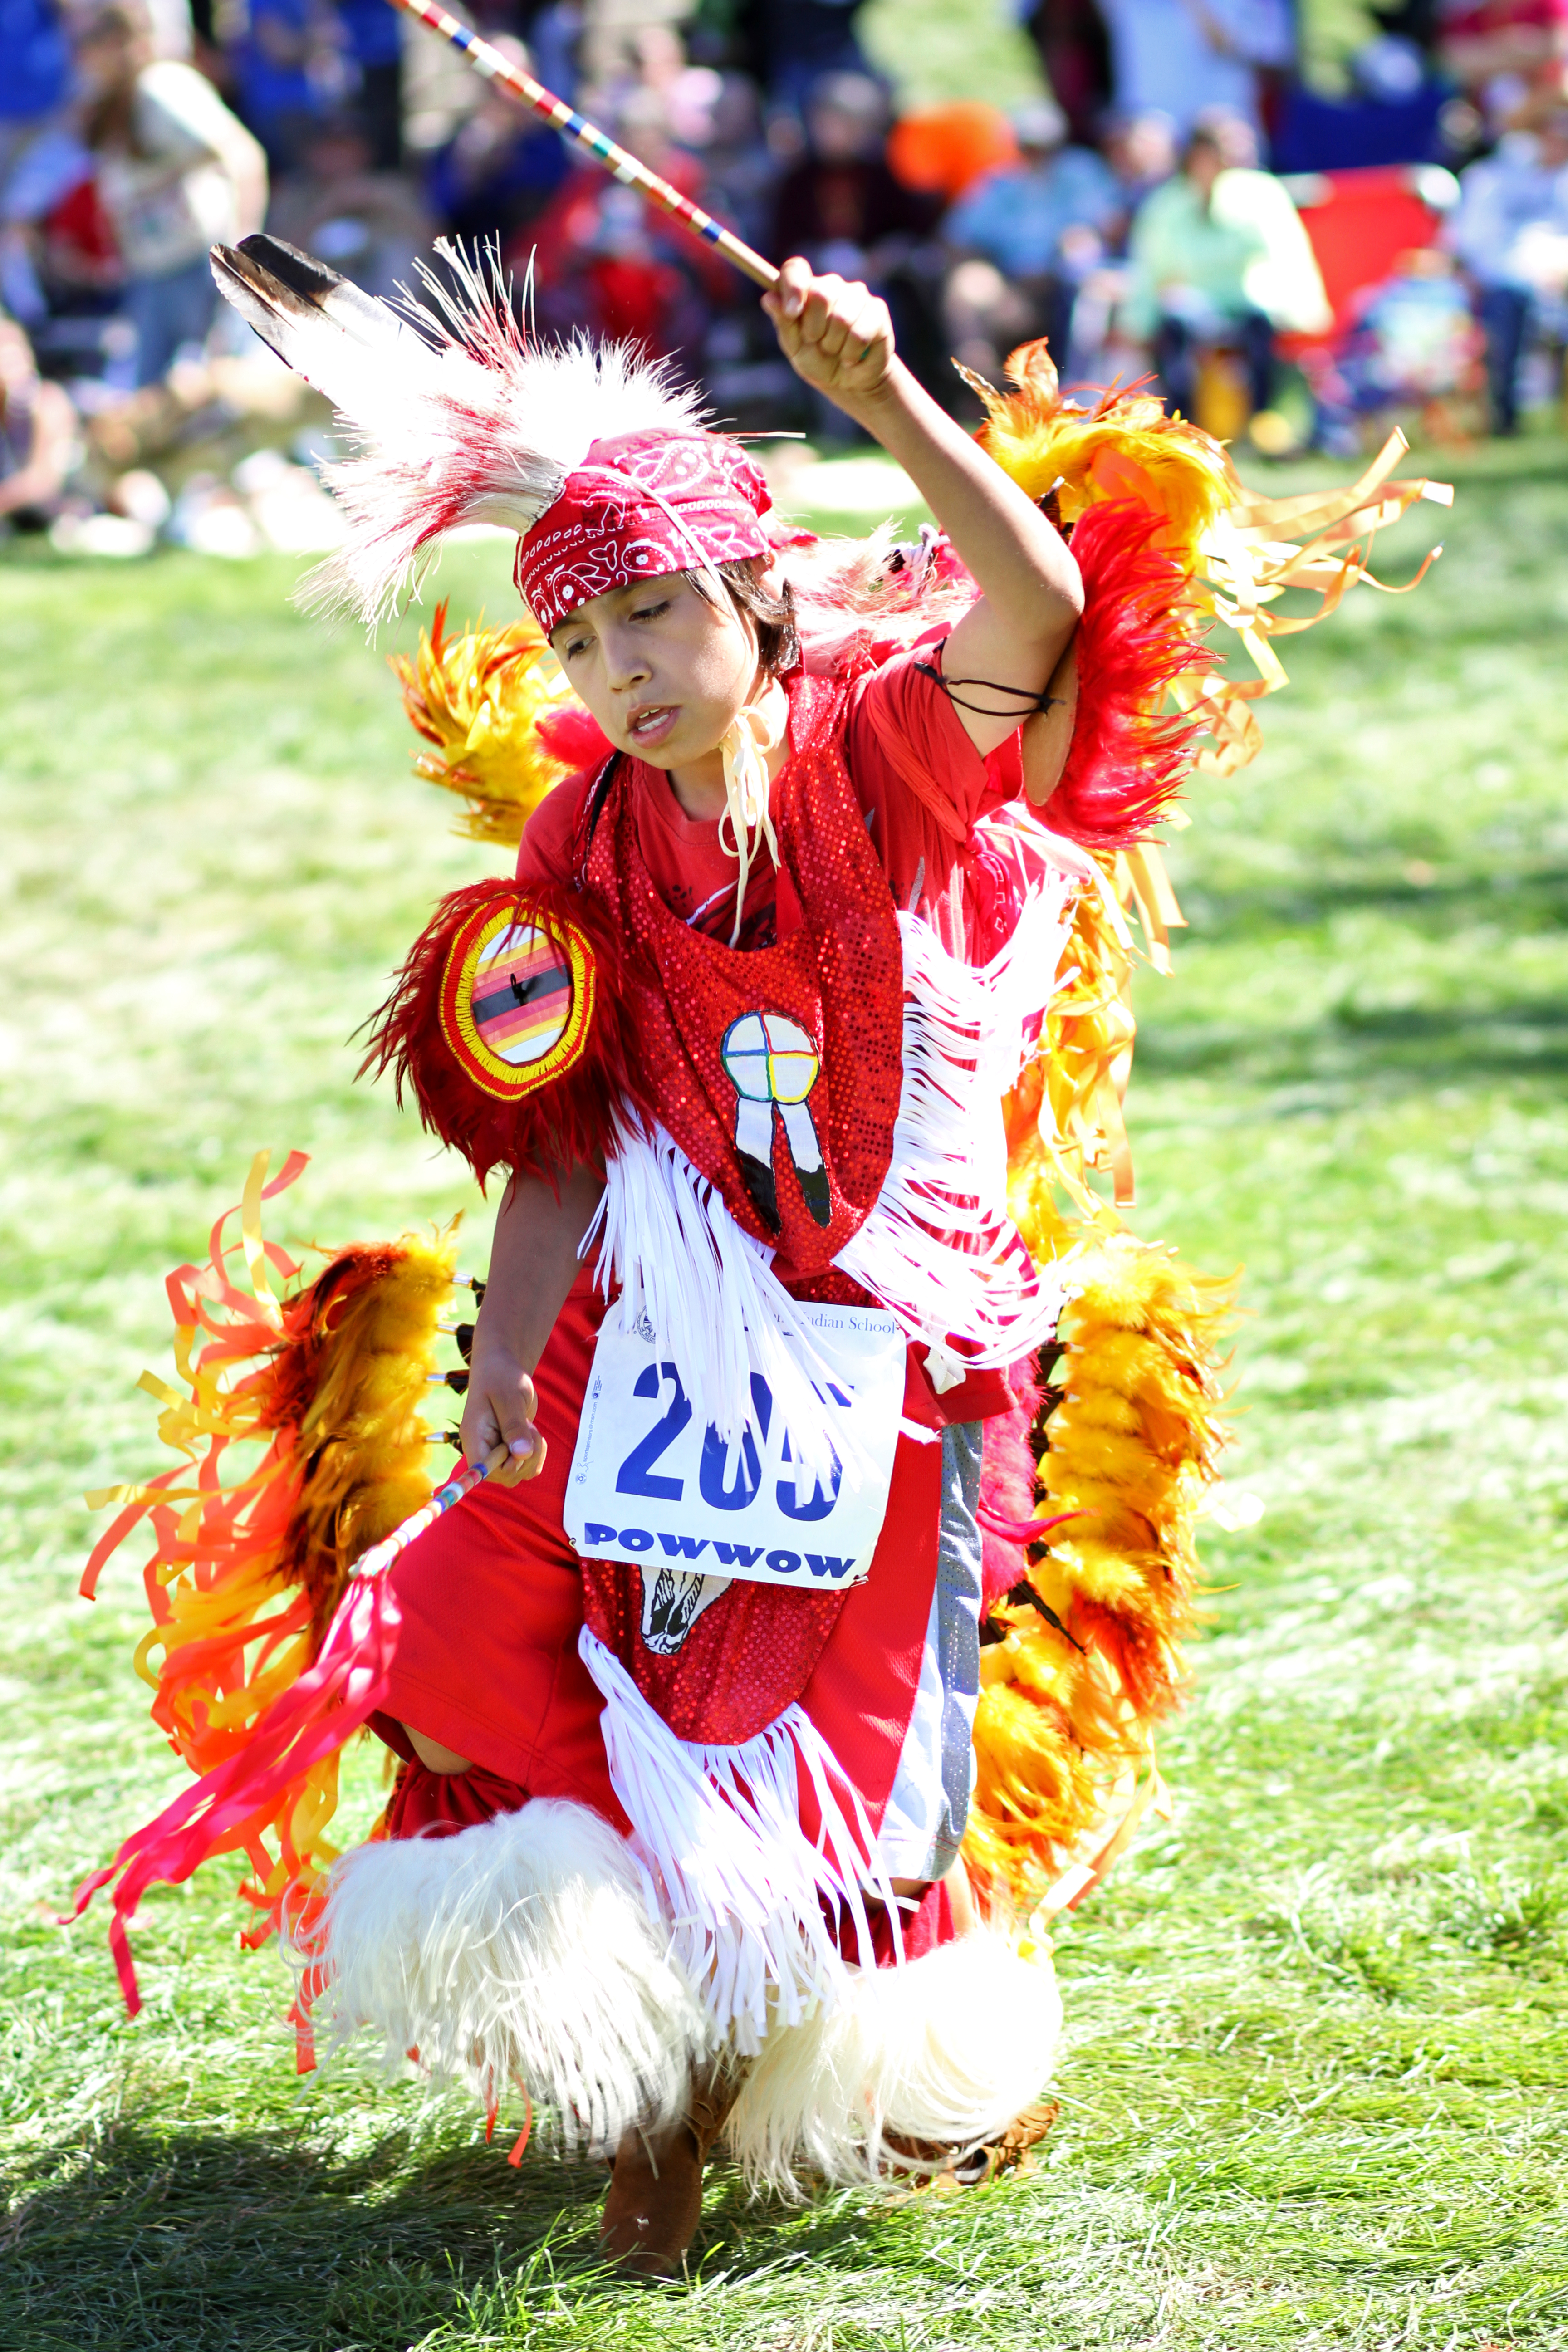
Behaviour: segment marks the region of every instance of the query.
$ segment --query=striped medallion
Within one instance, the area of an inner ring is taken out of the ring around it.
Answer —
[[[511,897],[477,908],[452,941],[443,976],[440,1009],[443,1033],[465,1072],[489,1095],[516,1101],[559,1076],[577,1061],[584,1048],[593,1011],[595,977],[592,954],[584,937],[568,921],[552,922],[549,928],[527,919],[527,903]]]

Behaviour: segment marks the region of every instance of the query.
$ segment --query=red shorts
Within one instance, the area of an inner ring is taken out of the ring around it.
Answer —
[[[604,1701],[577,1653],[584,1608],[578,1559],[563,1529],[563,1505],[597,1330],[605,1311],[585,1270],[574,1287],[535,1373],[538,1426],[547,1444],[545,1465],[536,1478],[511,1488],[485,1486],[441,1519],[401,1557],[391,1572],[403,1619],[385,1714],[451,1748],[527,1796],[564,1798],[591,1805],[625,1833],[629,1826],[610,1783],[600,1723]],[[941,1497],[941,1446],[900,1438],[888,1515],[868,1580],[853,1589],[800,1699],[877,1826],[892,1783],[917,1689],[935,1573]],[[803,1824],[815,1832],[815,1807],[803,1788]]]

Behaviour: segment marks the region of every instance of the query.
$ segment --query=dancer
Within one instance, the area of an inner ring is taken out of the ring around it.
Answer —
[[[1193,1569],[1192,1513],[1215,1472],[1218,1289],[1131,1240],[1085,1177],[1124,1158],[1114,1079],[1131,1035],[1101,982],[1129,946],[1109,873],[1119,855],[1152,938],[1171,911],[1143,836],[1181,779],[1196,720],[1159,715],[1201,673],[1192,541],[1237,495],[1215,446],[1140,401],[1072,411],[1037,351],[977,446],[907,376],[870,294],[791,261],[766,302],[790,363],[900,459],[939,520],[918,546],[834,553],[770,523],[767,484],[742,446],[703,428],[694,399],[622,350],[537,350],[478,280],[406,322],[292,250],[263,237],[214,256],[220,287],[282,356],[332,398],[362,446],[334,474],[348,531],[316,593],[374,620],[444,531],[483,519],[514,528],[526,624],[493,659],[529,684],[511,803],[536,799],[512,882],[470,885],[438,908],[377,1019],[371,1055],[481,1176],[505,1171],[489,1273],[468,1349],[462,1451],[493,1474],[374,1576],[349,1572],[409,1507],[409,1410],[450,1274],[450,1244],[349,1252],[279,1303],[268,1289],[257,1170],[241,1224],[254,1300],[228,1278],[226,1237],[173,1287],[199,1411],[169,1432],[193,1447],[270,1433],[262,1468],[222,1491],[211,1452],[186,1516],[170,1487],[133,1490],[92,1568],[150,1507],[163,1660],[157,1714],[205,1778],[116,1859],[118,1933],[145,1883],[238,1845],[300,1972],[300,2032],[376,2033],[393,2060],[474,2079],[492,2114],[513,2086],[614,2164],[601,2234],[610,2258],[663,2277],[689,2245],[718,2131],[755,2182],[986,2171],[1038,2136],[1058,2013],[1047,1953],[1019,1907],[1087,1885],[1153,1790],[1150,1727],[1174,1695]],[[379,1835],[339,1859],[324,1841],[338,1748],[368,1721],[402,1760]],[[439,740],[461,683],[437,631],[411,703]]]

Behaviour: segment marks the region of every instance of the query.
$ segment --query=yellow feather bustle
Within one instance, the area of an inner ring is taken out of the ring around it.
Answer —
[[[531,614],[500,629],[469,628],[454,640],[446,635],[447,604],[441,604],[415,658],[393,656],[410,723],[436,750],[416,758],[416,773],[466,801],[457,830],[473,839],[515,845],[543,796],[570,772],[569,762],[553,755],[538,733],[540,721],[575,703],[556,659]]]
[[[1089,411],[1064,399],[1043,340],[1014,351],[1005,366],[1014,390],[1006,394],[963,372],[988,411],[980,444],[1034,499],[1055,492],[1061,521],[1069,528],[1093,503],[1133,499],[1162,516],[1168,546],[1186,566],[1193,611],[1234,633],[1257,675],[1233,680],[1216,665],[1195,672],[1174,689],[1175,703],[1201,719],[1213,738],[1195,756],[1199,771],[1232,774],[1255,758],[1263,738],[1251,705],[1289,682],[1274,642],[1325,620],[1356,583],[1399,593],[1419,583],[1438,549],[1403,589],[1390,590],[1369,570],[1373,538],[1420,500],[1450,506],[1453,488],[1426,478],[1395,481],[1389,478],[1409,444],[1395,430],[1359,480],[1346,489],[1270,499],[1245,490],[1221,445],[1190,421],[1165,415],[1158,399],[1134,391],[1110,391]],[[1279,601],[1291,588],[1317,594],[1316,611],[1285,615]]]
[[[456,1230],[340,1253],[312,1282],[300,1282],[300,1265],[261,1236],[261,1201],[294,1180],[306,1162],[296,1153],[269,1187],[265,1152],[252,1164],[237,1241],[226,1238],[231,1210],[215,1225],[207,1265],[181,1267],[171,1278],[175,1362],[189,1395],[147,1373],[141,1382],[164,1403],[158,1432],[184,1465],[145,1484],[89,1496],[90,1506],[125,1506],[94,1549],[82,1582],[90,1596],[105,1560],[143,1517],[155,1539],[142,1577],[153,1622],[136,1650],[136,1669],[155,1692],[151,1714],[193,1773],[204,1775],[242,1753],[260,1717],[310,1667],[356,1561],[431,1496],[427,1424],[421,1414],[441,1313],[451,1297]],[[260,1941],[293,1893],[306,1894],[338,1851],[327,1834],[338,1801],[338,1748],[290,1780],[279,1798],[212,1847],[246,1853],[253,1875],[241,1892],[265,1916],[247,1940]],[[228,1448],[247,1442],[266,1448],[252,1466],[225,1483]],[[249,1290],[231,1279],[229,1260],[244,1250]]]
[[[1194,1525],[1215,1480],[1224,1440],[1221,1341],[1237,1285],[1194,1274],[1174,1256],[1124,1232],[1108,1208],[1086,1236],[1028,1217],[1024,1234],[1035,1254],[1062,1258],[1074,1294],[1063,1315],[1039,1434],[1037,1517],[1067,1521],[1049,1532],[1026,1580],[1034,1599],[1012,1594],[991,1611],[992,1642],[982,1651],[982,1690],[974,1728],[976,1782],[963,1852],[967,1866],[990,1903],[1049,1915],[1079,1900],[1120,1852],[1148,1806],[1163,1801],[1154,1760],[1154,1727],[1180,1698],[1197,1573]]]

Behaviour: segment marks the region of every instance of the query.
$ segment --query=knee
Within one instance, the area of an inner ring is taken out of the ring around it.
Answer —
[[[471,1761],[442,1744],[430,1738],[405,1722],[403,1727],[418,1759],[427,1769],[438,1775],[458,1775],[469,1769]]]

